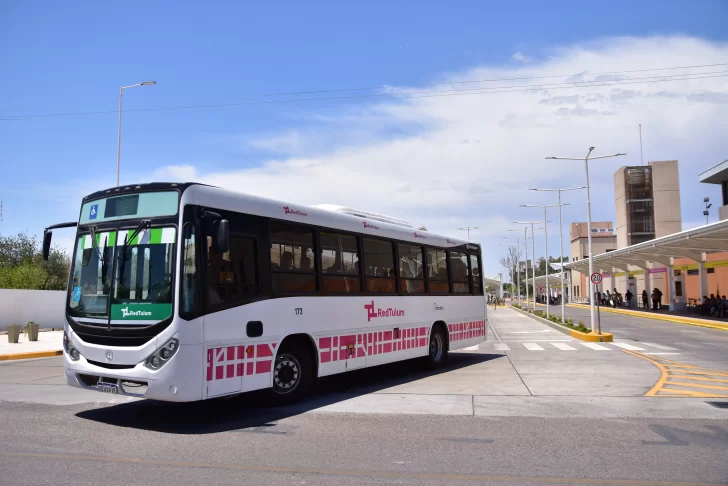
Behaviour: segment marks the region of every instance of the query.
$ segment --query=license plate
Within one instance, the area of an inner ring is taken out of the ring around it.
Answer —
[[[114,394],[118,394],[118,385],[113,383],[108,383],[99,381],[97,384],[97,390],[106,393]]]

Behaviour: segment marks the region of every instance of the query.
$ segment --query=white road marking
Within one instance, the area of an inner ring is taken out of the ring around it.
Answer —
[[[658,348],[659,349],[670,351],[678,351],[678,349],[673,347],[668,346],[655,343],[643,342],[642,343],[642,344]]]
[[[599,344],[588,342],[583,342],[579,344],[581,344],[584,346],[594,350],[600,351],[607,350],[607,351],[611,350],[610,348],[603,346]]]
[[[637,351],[644,351],[644,349],[639,347],[624,343],[620,343],[612,342],[611,344],[618,347],[626,350]]]
[[[552,347],[553,346],[560,350],[565,351],[570,351],[575,350],[577,349],[564,343],[552,343]]]
[[[553,330],[540,330],[536,331],[514,331],[502,333],[505,334],[533,334],[540,333],[557,332]]]
[[[505,343],[495,343],[493,347],[495,351],[510,351],[511,349],[509,345]]]
[[[465,348],[461,348],[465,351],[475,351],[479,349],[479,347],[478,345],[474,345],[474,346],[467,347]]]
[[[682,353],[664,352],[646,352],[643,354],[654,355],[679,355]]]
[[[530,351],[534,351],[545,350],[540,345],[533,343],[522,343],[523,346]]]

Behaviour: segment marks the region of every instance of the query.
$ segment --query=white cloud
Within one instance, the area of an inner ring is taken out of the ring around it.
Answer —
[[[512,60],[519,62],[524,63],[530,62],[531,59],[527,56],[521,52],[517,52],[512,55]]]
[[[353,206],[406,218],[433,231],[455,235],[457,227],[472,225],[487,229],[471,236],[483,242],[487,253],[485,273],[498,271],[495,255],[502,253],[500,234],[515,219],[541,219],[542,212],[517,207],[523,203],[553,203],[553,195],[527,192],[528,187],[583,186],[583,165],[576,162],[545,161],[544,156],[583,156],[589,146],[596,146],[595,155],[626,151],[629,156],[597,162],[590,166],[594,220],[614,220],[613,174],[620,165],[640,165],[637,124],[642,123],[645,160],[680,160],[683,207],[707,190],[697,182],[697,173],[723,159],[728,148],[725,103],[728,92],[728,77],[655,83],[642,83],[583,88],[555,85],[580,72],[575,81],[616,80],[631,82],[645,77],[690,72],[683,70],[631,73],[617,76],[616,72],[676,66],[712,64],[728,59],[728,46],[687,37],[657,37],[649,38],[619,38],[552,49],[549,59],[514,68],[506,66],[478,66],[463,72],[441,76],[435,85],[396,88],[417,91],[533,85],[550,85],[527,91],[461,96],[462,92],[451,92],[446,96],[380,101],[363,108],[342,107],[340,118],[327,107],[312,117],[317,125],[315,151],[306,140],[306,119],[301,119],[301,130],[269,134],[254,142],[258,148],[273,152],[274,156],[258,167],[236,170],[216,170],[204,165],[169,166],[160,171],[168,178],[195,180],[257,195],[308,204],[331,203]],[[571,193],[565,198],[574,205],[564,208],[564,221],[585,221],[583,194]],[[562,76],[544,79],[456,84],[464,80],[516,78]],[[693,73],[720,71],[720,67],[693,69]],[[341,133],[357,133],[341,143]],[[552,254],[559,252],[555,239],[551,244]],[[550,234],[558,236],[555,225]]]

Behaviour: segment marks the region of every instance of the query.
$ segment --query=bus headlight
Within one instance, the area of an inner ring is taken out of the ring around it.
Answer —
[[[171,339],[146,359],[145,364],[146,367],[153,370],[158,370],[170,359],[175,355],[179,346],[178,339]]]
[[[80,353],[77,348],[76,349],[72,342],[68,337],[66,331],[64,331],[63,339],[63,343],[64,349],[69,356],[72,361],[78,361],[80,358]]]

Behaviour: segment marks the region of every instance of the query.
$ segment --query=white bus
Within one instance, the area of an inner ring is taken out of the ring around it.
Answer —
[[[44,234],[44,253],[49,250],[53,228],[78,226],[65,310],[64,365],[68,384],[81,388],[166,401],[192,401],[263,389],[277,402],[288,403],[303,397],[319,377],[422,356],[434,369],[445,364],[449,350],[475,345],[486,339],[486,309],[483,288],[479,245],[418,230],[405,222],[365,212],[331,206],[305,207],[251,196],[200,184],[153,183],[102,190],[84,198],[78,222],[50,226]]]

